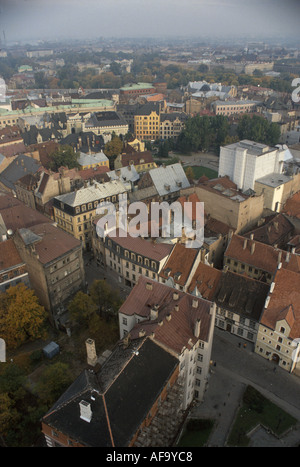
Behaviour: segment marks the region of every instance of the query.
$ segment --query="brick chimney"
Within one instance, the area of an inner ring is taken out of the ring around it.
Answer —
[[[95,366],[97,363],[97,357],[95,345],[95,341],[93,339],[89,338],[86,341],[87,359],[87,361],[88,365],[93,366]]]

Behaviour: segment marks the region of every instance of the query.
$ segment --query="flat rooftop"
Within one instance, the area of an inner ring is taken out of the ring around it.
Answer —
[[[249,140],[241,140],[241,141],[225,146],[226,148],[248,150],[246,151],[250,154],[257,155],[261,155],[275,150],[276,148],[271,147],[267,145],[259,143]]]
[[[270,187],[277,187],[286,183],[292,179],[292,177],[282,174],[273,173],[266,176],[256,180],[256,182]]]

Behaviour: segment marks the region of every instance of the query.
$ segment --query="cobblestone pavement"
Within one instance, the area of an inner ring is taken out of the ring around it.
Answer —
[[[247,345],[246,349],[238,345],[240,341],[237,337],[216,328],[215,332],[212,358],[216,365],[212,367],[212,371],[209,378],[208,386],[203,403],[195,407],[190,414],[191,417],[210,418],[215,420],[215,426],[209,441],[209,446],[216,446],[221,447],[226,445],[226,441],[239,406],[246,385],[250,384],[263,394],[263,395],[296,418],[299,422],[296,428],[290,431],[287,435],[280,439],[275,438],[272,434],[260,427],[251,435],[251,446],[271,447],[272,446],[283,447],[296,446],[300,445],[300,378],[290,374],[279,367],[275,367],[273,363],[264,359],[253,352],[253,345]]]

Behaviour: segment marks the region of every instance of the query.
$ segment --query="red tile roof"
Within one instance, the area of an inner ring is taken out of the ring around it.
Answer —
[[[46,264],[50,262],[55,260],[71,251],[73,248],[77,248],[81,245],[80,241],[71,235],[57,227],[53,225],[48,223],[44,223],[30,227],[30,231],[36,235],[40,237],[40,239],[34,243],[36,253],[38,254],[38,258],[41,263]]]
[[[34,225],[42,223],[52,223],[53,221],[40,213],[36,210],[28,207],[23,203],[19,200],[8,194],[0,193],[0,212],[4,222],[7,229],[11,229],[14,231],[19,228],[29,228]]]
[[[125,167],[133,163],[135,165],[151,163],[153,163],[153,157],[151,151],[138,152],[136,151],[130,153],[122,154],[121,157],[122,166]]]
[[[284,318],[290,327],[291,328],[289,337],[292,339],[299,338],[300,334],[300,275],[292,271],[281,268],[276,273],[274,280],[275,285],[273,291],[269,294],[270,300],[268,306],[264,310],[261,320],[261,324],[275,330],[276,323]]]
[[[208,341],[209,337],[209,331],[213,325],[212,318],[210,311],[211,302],[174,289],[158,282],[147,279],[146,277],[140,276],[139,280],[127,299],[120,308],[119,312],[126,315],[131,315],[135,314],[149,319],[136,324],[130,332],[131,339],[139,338],[139,333],[143,331],[147,335],[152,335],[155,341],[177,353],[181,353],[184,347],[191,348],[198,340],[194,334],[194,330],[197,320],[200,320],[200,333],[199,338],[204,341]],[[158,306],[158,318],[150,321],[150,310],[154,305]]]
[[[298,258],[293,255],[289,255],[288,252],[275,248],[273,246],[265,244],[234,234],[223,256],[228,257],[272,274],[275,273],[279,263],[285,268],[291,269],[297,272],[300,272],[298,268]],[[252,247],[253,246],[254,250],[252,253]],[[244,249],[245,242],[247,243]]]
[[[203,298],[208,300],[212,300],[218,287],[220,280],[222,276],[222,271],[216,269],[210,266],[200,262],[193,276],[193,278],[189,286],[188,292],[193,293],[197,287],[199,293]]]
[[[153,242],[151,239],[147,240],[140,237],[133,237],[129,235],[124,232],[124,237],[120,236],[120,230],[118,230],[115,237],[112,233],[108,235],[113,241],[122,247],[136,253],[157,261],[160,261],[166,257],[170,254],[174,245],[173,244],[159,243]]]
[[[292,217],[300,218],[300,190],[299,192],[295,193],[292,197],[287,200],[282,211],[282,213],[284,213]]]
[[[167,280],[170,277],[172,277],[175,283],[181,286],[185,286],[188,280],[195,262],[197,256],[199,251],[191,248],[186,248],[183,244],[177,243],[173,249],[171,254],[160,273],[160,277]]]
[[[0,242],[0,271],[6,270],[7,269],[12,268],[18,265],[23,264],[23,262],[12,239],[8,239],[8,240]]]

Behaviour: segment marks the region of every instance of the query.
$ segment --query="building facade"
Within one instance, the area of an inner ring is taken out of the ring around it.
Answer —
[[[84,249],[90,249],[92,242],[92,222],[96,215],[97,209],[100,203],[117,203],[120,198],[127,193],[127,189],[121,181],[117,180],[113,180],[105,183],[91,182],[85,182],[85,186],[76,191],[53,198],[54,218],[58,226],[72,235],[82,243]]]
[[[256,180],[271,174],[282,174],[285,162],[292,157],[285,150],[277,148],[273,148],[266,145],[247,140],[243,140],[220,148],[219,177],[227,176],[237,185],[238,189],[245,191],[249,189],[254,190]]]
[[[51,223],[34,225],[29,228],[22,228],[18,229],[14,236],[14,242],[20,256],[26,265],[28,272],[31,286],[34,290],[40,302],[49,313],[50,322],[57,327],[66,325],[65,319],[66,313],[66,303],[77,291],[85,288],[85,276],[82,253],[82,247],[79,241],[52,224]]]
[[[300,312],[299,307],[300,300],[299,293],[300,278],[299,273],[287,270],[279,266],[272,283],[265,304],[259,327],[255,350],[256,353],[280,366],[288,372],[300,375],[299,354],[300,350],[299,339]]]

